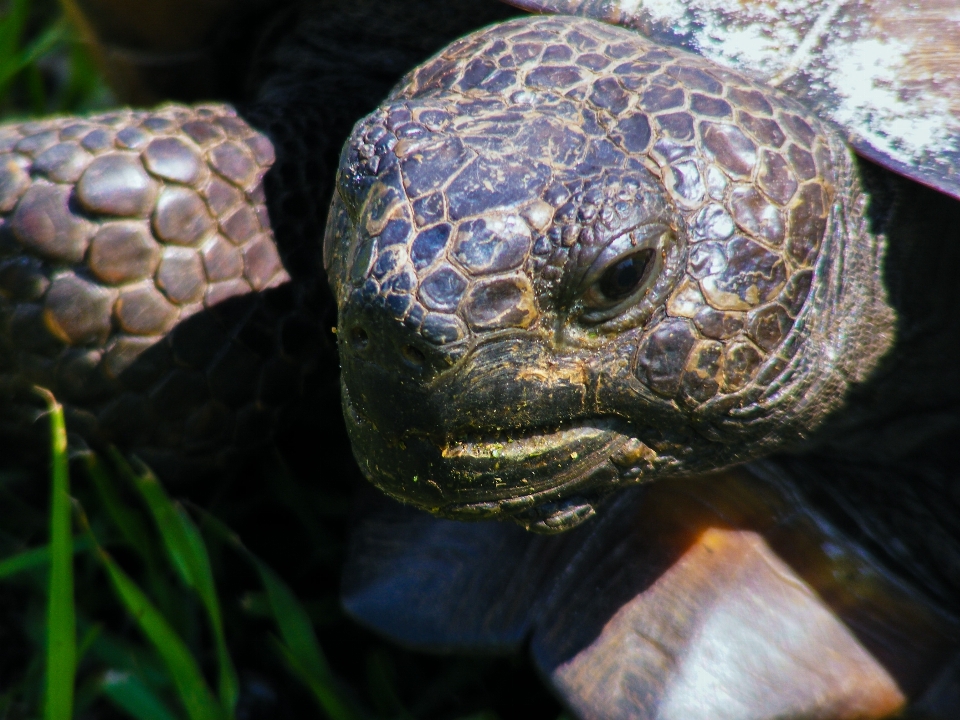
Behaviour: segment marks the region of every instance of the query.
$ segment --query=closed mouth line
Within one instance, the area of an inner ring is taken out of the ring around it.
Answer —
[[[566,445],[572,445],[605,435],[613,428],[603,427],[612,424],[608,420],[597,422],[584,421],[580,423],[515,431],[498,431],[490,435],[467,437],[461,440],[449,441],[440,447],[443,458],[451,460],[490,459],[501,459],[507,462],[533,458],[548,452],[553,452]]]

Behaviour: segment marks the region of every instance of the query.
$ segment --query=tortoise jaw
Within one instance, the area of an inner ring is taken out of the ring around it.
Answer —
[[[350,401],[349,392],[343,392],[344,411],[355,454],[367,479],[387,494],[407,504],[413,504],[436,515],[460,520],[509,519],[538,532],[561,532],[592,516],[595,501],[618,487],[636,482],[655,454],[637,441],[630,427],[617,418],[588,418],[552,427],[513,430],[440,438],[412,428],[395,435],[376,426]]]
[[[480,433],[472,437],[466,434],[443,443],[440,449],[442,457],[449,462],[464,466],[471,471],[481,473],[496,472],[501,465],[526,467],[536,475],[535,466],[540,463],[561,462],[568,456],[571,461],[576,461],[582,453],[589,452],[598,445],[606,446],[613,431],[609,421],[587,421],[567,423],[554,428],[499,430],[489,433]]]
[[[593,516],[597,502],[617,488],[642,481],[643,474],[652,470],[659,459],[657,454],[634,436],[635,430],[615,417],[589,418],[552,429],[536,429],[518,437],[499,437],[494,440],[469,440],[448,443],[443,450],[444,459],[457,464],[456,472],[471,471],[479,481],[492,476],[510,494],[505,496],[502,491],[488,500],[455,503],[441,508],[438,514],[455,519],[467,520],[493,518],[509,519],[534,532],[552,534],[572,528]]]

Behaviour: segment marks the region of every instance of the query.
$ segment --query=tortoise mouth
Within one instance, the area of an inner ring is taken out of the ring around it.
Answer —
[[[556,515],[563,516],[562,530],[592,515],[591,503],[622,484],[635,482],[640,472],[635,462],[623,463],[623,458],[636,461],[636,433],[622,419],[610,417],[592,417],[537,427],[464,431],[445,436],[418,428],[405,428],[395,434],[373,425],[350,400],[348,391],[343,393],[344,413],[356,458],[368,480],[392,497],[444,517],[465,520],[493,518],[512,519],[535,530],[554,531],[542,522]]]
[[[589,418],[556,426],[520,428],[509,431],[494,431],[436,443],[448,478],[465,490],[459,493],[462,499],[443,508],[443,514],[464,517],[519,514],[543,503],[561,499],[596,484],[595,476],[607,463],[624,436],[616,428],[616,421],[608,418]]]
[[[484,432],[462,433],[456,438],[438,443],[443,458],[448,461],[487,470],[492,463],[494,472],[501,465],[535,465],[543,461],[549,461],[552,455],[562,455],[569,450],[570,459],[576,461],[579,457],[578,448],[592,445],[610,434],[612,424],[609,420],[595,419],[550,426],[506,430],[498,428]]]

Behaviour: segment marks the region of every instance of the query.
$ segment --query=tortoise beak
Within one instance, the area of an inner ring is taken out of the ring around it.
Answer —
[[[360,343],[350,339],[350,323],[358,322],[355,311],[347,310],[341,332],[342,394],[344,413],[355,455],[367,478],[390,496],[443,516],[461,519],[506,518],[546,532],[552,528],[542,522],[560,513],[564,528],[592,514],[590,503],[624,483],[634,483],[646,458],[637,449],[636,433],[623,419],[598,413],[591,397],[592,372],[587,359],[553,355],[545,345],[529,337],[506,337],[463,351],[461,357],[424,356],[419,368],[397,362],[389,348],[404,344],[382,333],[373,320],[364,323],[365,339]],[[500,400],[498,408],[492,408],[487,400],[493,392]],[[399,324],[393,323],[394,333],[401,333]]]

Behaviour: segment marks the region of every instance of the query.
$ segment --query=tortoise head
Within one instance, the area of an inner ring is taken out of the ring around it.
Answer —
[[[344,411],[358,461],[368,478],[390,495],[438,514],[461,519],[504,515],[538,531],[560,531],[590,516],[598,498],[623,485],[728,466],[798,442],[840,402],[848,383],[873,366],[886,341],[874,238],[862,231],[862,204],[845,146],[813,116],[787,97],[679,51],[661,49],[631,32],[583,19],[557,17],[514,20],[459,41],[410,74],[379,109],[358,124],[344,150],[325,242],[325,261],[338,301]],[[877,332],[864,344],[862,326]]]

